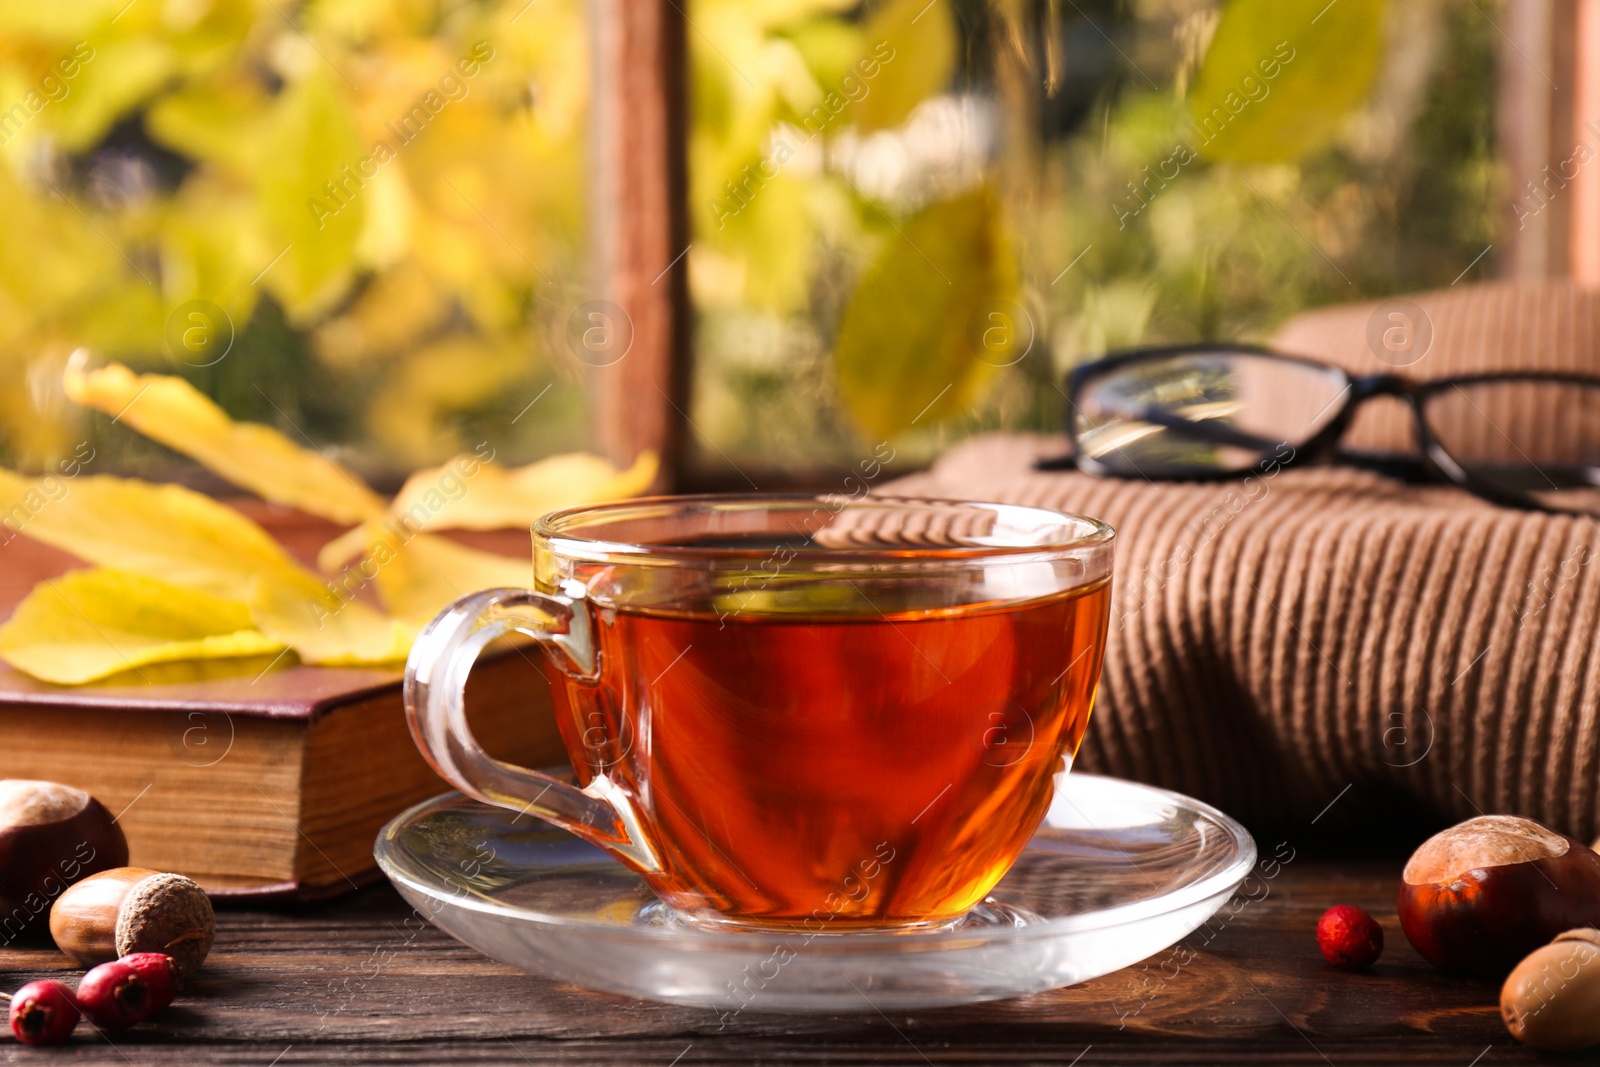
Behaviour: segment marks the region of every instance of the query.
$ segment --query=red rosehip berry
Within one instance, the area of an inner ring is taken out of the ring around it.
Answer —
[[[1350,970],[1364,969],[1378,959],[1383,949],[1383,932],[1377,922],[1361,908],[1353,905],[1336,905],[1325,912],[1317,924],[1317,941],[1323,957],[1334,966]]]
[[[77,1001],[86,1016],[95,1024],[105,1029],[117,1029],[131,1026],[148,1017],[154,1009],[150,988],[134,967],[120,959],[94,967],[84,975],[77,990]]]
[[[170,1005],[183,988],[182,978],[174,958],[166,954],[157,952],[138,952],[122,957],[121,961],[134,969],[144,981],[149,991],[152,1012],[160,1010]]]
[[[29,983],[12,996],[9,1012],[10,1028],[18,1040],[27,1045],[50,1045],[64,1042],[78,1023],[80,1016],[79,1007],[70,988],[60,981],[42,980]]]

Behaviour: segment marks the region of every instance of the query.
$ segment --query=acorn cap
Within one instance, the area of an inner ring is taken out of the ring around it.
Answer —
[[[199,969],[214,942],[215,924],[213,908],[203,889],[193,880],[178,874],[156,873],[142,879],[133,886],[119,908],[115,928],[115,945],[118,958],[136,952],[160,952],[171,956],[183,975],[192,975]]]

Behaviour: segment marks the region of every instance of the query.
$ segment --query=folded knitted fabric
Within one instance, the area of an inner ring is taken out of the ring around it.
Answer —
[[[1039,505],[1101,518],[1118,530],[1110,638],[1098,704],[1078,761],[1082,768],[1154,782],[1209,800],[1256,826],[1350,823],[1393,812],[1397,798],[1436,821],[1490,812],[1524,814],[1588,841],[1600,826],[1600,571],[1595,522],[1586,518],[1500,508],[1449,485],[1413,486],[1366,471],[1334,467],[1283,470],[1237,482],[1154,483],[1033,470],[1035,460],[1063,452],[1062,438],[992,434],[968,441],[943,456],[929,471],[891,483],[883,492]],[[1367,343],[1369,322],[1381,304],[1320,310],[1288,323],[1275,343],[1365,373],[1396,370],[1421,377],[1505,369],[1595,369],[1600,366],[1600,295],[1565,286],[1484,285],[1410,297],[1432,321],[1432,346],[1418,363],[1400,369],[1377,358]],[[1377,410],[1357,420],[1353,444],[1408,448],[1409,423]],[[1534,418],[1538,413],[1506,411],[1496,418]]]

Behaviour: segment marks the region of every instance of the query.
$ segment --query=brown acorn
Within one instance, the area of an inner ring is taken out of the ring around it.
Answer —
[[[1560,934],[1549,944],[1534,951],[1514,968],[1503,985],[1500,1000],[1501,1013],[1509,1032],[1521,1042],[1537,1048],[1554,1051],[1571,1051],[1600,1045],[1600,929],[1575,929]]]
[[[46,915],[53,902],[75,882],[94,873],[127,864],[128,844],[110,812],[87,792],[56,782],[20,779],[0,779],[0,947],[22,936],[32,937],[43,933]]]
[[[1402,929],[1419,953],[1441,969],[1502,978],[1519,960],[1567,929],[1600,926],[1600,855],[1581,843],[1529,819],[1492,814],[1475,818],[1436,834],[1417,849],[1405,866],[1396,899]]]
[[[58,948],[85,968],[140,952],[155,952],[170,955],[183,975],[192,975],[206,958],[215,936],[214,911],[202,887],[185,876],[126,866],[95,875],[72,886],[56,903],[50,912],[50,930]]]

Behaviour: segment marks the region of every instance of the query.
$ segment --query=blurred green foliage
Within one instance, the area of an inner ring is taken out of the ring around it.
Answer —
[[[1493,69],[1496,3],[1274,0],[691,0],[690,283],[697,314],[692,420],[708,462],[795,468],[847,464],[891,438],[907,467],[976,429],[1056,427],[1062,370],[1113,345],[1204,337],[1262,338],[1294,311],[1324,303],[1448,284],[1494,240]],[[379,480],[489,438],[508,460],[583,445],[582,365],[564,348],[565,315],[582,297],[589,58],[582,0],[80,0],[64,8],[0,0],[0,431],[8,463],[41,464],[92,435],[124,469],[171,460],[105,419],[89,422],[60,397],[59,371],[73,348],[188,377],[231,411],[316,441]],[[185,347],[199,300],[210,339],[232,337],[227,358]]]
[[[990,428],[1053,429],[1060,424],[1059,378],[1071,364],[1115,346],[1197,338],[1263,339],[1291,313],[1325,303],[1448,285],[1494,241],[1498,179],[1492,141],[1495,6],[1282,0],[1081,0],[939,0],[938,4],[767,2],[765,22],[734,19],[730,0],[695,0],[691,44],[695,75],[691,281],[699,312],[694,419],[709,465],[824,468],[849,462],[882,437],[893,437],[908,468],[960,436]],[[797,117],[845,84],[846,56],[863,55],[903,11],[942,21],[956,47],[934,44],[925,66],[901,24],[891,63],[943,71],[894,128],[867,129],[853,117],[869,111],[875,82],[832,123],[797,129]],[[921,222],[941,206],[982,194],[994,197],[993,236],[960,253],[928,236]],[[1010,301],[1023,313],[1010,343],[1033,342],[1022,359],[995,359],[977,339],[990,307]],[[997,272],[978,247],[1008,248],[1016,269]],[[950,382],[958,385],[920,419],[922,407]],[[1467,278],[1489,274],[1493,255],[1480,259]],[[1204,121],[1220,105],[1227,121]]]
[[[112,463],[166,462],[120,428],[73,413],[58,392],[61,366],[72,349],[186,375],[232,412],[337,446],[357,466],[382,476],[437,460],[493,433],[506,459],[582,444],[580,365],[558,343],[571,280],[582,277],[588,60],[582,0],[485,0],[83,0],[52,6],[0,1],[0,282],[0,427],[11,464],[40,464],[88,434],[109,436]],[[510,424],[525,404],[550,383],[559,386],[533,417]]]

